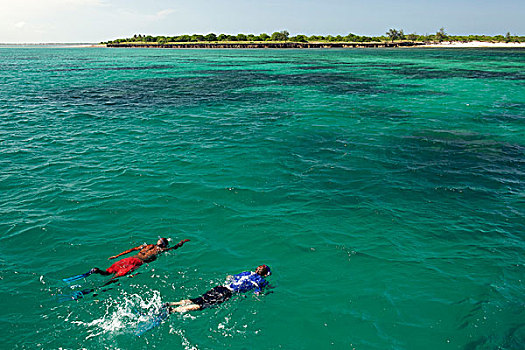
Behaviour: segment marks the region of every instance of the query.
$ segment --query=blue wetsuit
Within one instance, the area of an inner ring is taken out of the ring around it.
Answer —
[[[257,273],[250,271],[245,271],[235,275],[227,281],[226,287],[232,291],[241,293],[251,291],[249,290],[254,290],[254,292],[260,292],[264,287],[268,285],[268,281],[267,281]]]
[[[192,303],[199,305],[203,308],[206,308],[223,302],[229,299],[234,292],[241,293],[253,290],[256,292],[260,292],[268,283],[265,279],[256,273],[251,271],[246,271],[233,276],[226,281],[225,285],[217,286],[207,292],[200,297],[191,299]]]

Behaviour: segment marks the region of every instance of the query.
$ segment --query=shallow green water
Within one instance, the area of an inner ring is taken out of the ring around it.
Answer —
[[[3,332],[0,348],[219,349],[320,349],[519,349],[525,344],[524,278],[525,182],[525,51],[516,50],[439,50],[435,49],[325,50],[192,50],[4,48],[0,50],[0,321]],[[273,293],[260,297],[237,297],[219,307],[181,316],[177,314],[141,338],[133,336],[141,312],[165,302],[197,296],[230,275],[263,263],[272,266]],[[143,268],[138,276],[76,302],[57,303],[56,295],[101,284],[105,279],[94,275],[77,286],[64,284],[60,279],[110,264],[106,258],[144,242],[154,242],[159,235],[192,241]]]

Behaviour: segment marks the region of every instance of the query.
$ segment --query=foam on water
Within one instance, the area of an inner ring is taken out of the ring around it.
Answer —
[[[128,333],[134,334],[135,330],[140,323],[150,320],[151,317],[159,312],[162,306],[160,292],[154,290],[146,293],[146,295],[130,294],[121,292],[118,299],[109,298],[102,301],[104,313],[101,317],[88,322],[78,321],[72,321],[71,323],[88,328],[86,339],[103,335],[107,333],[115,334]]]

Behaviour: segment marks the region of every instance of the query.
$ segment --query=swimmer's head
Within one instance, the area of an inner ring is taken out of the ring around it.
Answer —
[[[168,247],[169,245],[169,240],[166,238],[162,238],[160,236],[157,242],[157,246],[164,248],[164,247]]]
[[[271,271],[269,266],[265,265],[261,265],[257,267],[255,271],[256,273],[263,277],[266,277],[271,275]]]

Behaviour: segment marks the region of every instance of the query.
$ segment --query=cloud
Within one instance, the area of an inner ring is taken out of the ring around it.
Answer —
[[[20,29],[24,27],[26,24],[26,22],[22,21],[18,22],[15,25],[15,27]]]

